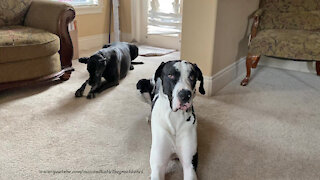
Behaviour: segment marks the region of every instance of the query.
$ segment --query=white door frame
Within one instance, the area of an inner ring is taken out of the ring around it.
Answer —
[[[131,0],[131,27],[132,37],[133,41],[139,42],[140,40],[141,33],[140,33],[141,21],[140,13],[141,11],[141,7],[140,2],[142,0]]]
[[[161,47],[175,49],[180,50],[181,45],[180,40],[180,36],[176,37],[172,36],[154,35],[147,35],[147,19],[142,17],[147,17],[147,0],[131,0],[131,19],[132,25],[131,23],[132,33],[132,39],[138,42],[139,43],[144,44]]]

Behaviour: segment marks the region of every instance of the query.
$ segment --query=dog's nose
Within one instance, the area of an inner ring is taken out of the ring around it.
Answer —
[[[189,101],[192,95],[191,91],[189,90],[184,89],[182,90],[178,93],[178,95],[181,101],[181,103],[185,103]]]

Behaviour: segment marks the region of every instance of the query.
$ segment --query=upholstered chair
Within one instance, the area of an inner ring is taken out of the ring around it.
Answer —
[[[254,20],[249,41],[249,49],[246,61],[247,74],[241,83],[241,85],[246,86],[249,82],[251,72],[251,68],[256,68],[261,55],[281,58],[302,61],[316,61],[316,70],[318,75],[320,75],[320,0],[260,0],[260,7],[253,15]]]

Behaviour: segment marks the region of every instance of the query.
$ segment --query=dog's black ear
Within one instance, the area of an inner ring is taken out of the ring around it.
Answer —
[[[160,76],[161,79],[161,76],[163,68],[166,63],[162,62],[158,68],[157,69],[154,76],[154,81],[157,82],[157,80]]]
[[[196,73],[197,71],[197,80],[201,81],[200,82],[199,91],[203,96],[205,94],[204,85],[203,75],[202,72],[199,67],[195,64],[192,65],[194,66]]]
[[[81,57],[83,58],[79,58],[79,62],[82,63],[87,64],[87,63],[89,59],[89,57]]]
[[[111,44],[105,44],[105,46],[104,44],[102,48],[107,48],[111,46]]]
[[[130,52],[131,60],[134,60],[137,56],[138,58],[139,52],[138,47],[136,45],[132,44],[128,44],[128,45]]]

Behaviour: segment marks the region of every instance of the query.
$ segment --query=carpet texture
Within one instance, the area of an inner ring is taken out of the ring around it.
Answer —
[[[134,70],[129,72],[127,77],[121,81],[119,86],[110,89],[98,95],[95,99],[75,98],[74,93],[81,85],[88,76],[85,65],[74,62],[75,71],[72,75],[70,80],[53,86],[45,86],[0,92],[0,179],[149,179],[150,170],[149,165],[149,156],[151,141],[151,135],[150,128],[146,120],[150,110],[149,106],[140,100],[135,89],[136,82],[141,78],[150,77],[162,60],[178,59],[179,53],[175,52],[161,57],[139,57],[137,61],[144,61],[145,65],[136,65]],[[258,67],[248,87],[240,87],[241,77],[232,82],[213,97],[197,96],[195,100],[195,109],[198,119],[198,145],[199,159],[198,176],[200,180],[225,179],[247,180],[252,179],[320,179],[320,110],[320,78],[315,75],[271,68]],[[167,175],[167,179],[175,180],[182,179],[182,171],[179,167],[172,173]],[[135,171],[135,173],[121,172],[127,170]]]

